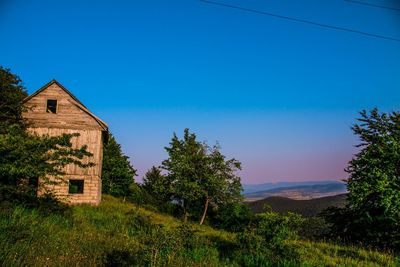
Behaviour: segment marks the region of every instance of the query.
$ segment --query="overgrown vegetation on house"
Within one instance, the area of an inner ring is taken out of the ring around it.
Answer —
[[[71,140],[77,134],[64,134],[60,136],[53,137],[36,135],[28,132],[27,129],[28,124],[23,120],[22,113],[24,109],[22,102],[27,95],[26,90],[23,86],[20,78],[7,69],[0,67],[0,176],[0,182],[1,200],[11,202],[22,202],[30,206],[32,199],[36,199],[36,194],[39,189],[39,178],[45,181],[50,176],[54,177],[52,183],[63,182],[63,167],[69,164],[74,164],[84,168],[92,166],[92,163],[83,163],[82,159],[85,157],[91,157],[92,154],[86,150],[86,145],[79,148],[73,148]],[[43,191],[43,197],[48,199],[50,192]]]

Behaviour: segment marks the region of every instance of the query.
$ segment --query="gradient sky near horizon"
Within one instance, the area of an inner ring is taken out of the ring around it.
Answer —
[[[400,110],[400,42],[380,39],[306,24],[209,4],[197,0],[87,1],[0,0],[0,65],[7,67],[20,76],[31,94],[52,79],[56,79],[71,91],[92,111],[108,123],[111,130],[138,171],[138,181],[151,165],[159,165],[167,156],[164,150],[174,131],[181,135],[186,127],[211,144],[219,142],[225,155],[236,158],[243,163],[242,179],[244,183],[317,180],[336,180],[346,178],[345,167],[356,151],[357,138],[352,134],[350,127],[360,110],[377,107],[384,111]],[[273,13],[400,39],[400,12],[340,0],[318,1],[221,0],[220,2]],[[400,8],[398,1],[384,0],[365,0],[365,2]]]

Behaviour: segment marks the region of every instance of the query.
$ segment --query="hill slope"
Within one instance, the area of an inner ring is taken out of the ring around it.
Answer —
[[[184,266],[240,266],[235,257],[241,254],[234,254],[236,239],[234,234],[195,224],[185,224],[174,218],[109,196],[105,196],[100,206],[95,207],[86,205],[72,207],[70,213],[64,214],[41,214],[35,210],[30,210],[20,207],[0,210],[0,266]],[[392,255],[351,247],[339,246],[321,242],[295,241],[288,242],[298,253],[301,260],[293,266],[395,266],[395,259]]]
[[[343,207],[346,203],[347,194],[340,194],[338,195],[325,197],[312,199],[308,200],[296,200],[284,197],[276,196],[268,197],[264,199],[251,202],[246,202],[254,212],[258,213],[263,211],[265,205],[269,205],[274,212],[284,213],[290,211],[298,213],[304,216],[314,216],[323,210],[331,206],[339,207]]]
[[[54,213],[45,215],[35,210],[30,210],[19,207],[9,210],[0,210],[0,266],[217,266],[224,265],[218,253],[215,243],[232,244],[234,238],[232,234],[205,226],[200,226],[196,224],[183,224],[173,217],[156,212],[131,203],[126,203],[119,199],[103,194],[103,201],[98,207],[86,205],[73,206],[69,212],[61,214]],[[193,246],[187,250],[188,243]]]

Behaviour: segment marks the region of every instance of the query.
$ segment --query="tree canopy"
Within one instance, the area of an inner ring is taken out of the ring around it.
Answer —
[[[166,176],[162,174],[162,170],[158,167],[153,166],[150,170],[148,170],[143,178],[143,183],[142,187],[152,198],[157,204],[161,204],[171,201],[171,186],[170,182]]]
[[[131,192],[133,183],[135,183],[134,178],[136,175],[136,171],[133,167],[129,161],[129,157],[123,154],[121,147],[121,145],[117,143],[114,136],[110,134],[107,142],[104,146],[103,154],[102,173],[102,192],[116,196],[128,196]]]
[[[17,125],[24,126],[24,121],[22,115],[23,107],[21,104],[24,98],[28,96],[26,88],[23,86],[22,81],[17,75],[11,73],[10,69],[4,68],[0,65],[0,133],[4,133],[9,130],[9,126],[13,125]]]
[[[380,113],[376,108],[370,112],[364,111],[360,112],[361,116],[352,128],[354,133],[359,137],[361,142],[358,146],[360,150],[350,162],[346,170],[349,174],[347,185],[349,193],[349,204],[345,209],[332,210],[326,214],[328,221],[333,222],[333,234],[338,235],[343,238],[369,245],[400,250],[400,113],[396,112],[386,113]]]

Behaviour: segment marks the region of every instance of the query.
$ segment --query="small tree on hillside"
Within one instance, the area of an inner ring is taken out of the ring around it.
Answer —
[[[220,151],[219,146],[215,146],[204,156],[206,157],[203,176],[200,179],[199,183],[204,205],[203,213],[200,220],[200,224],[203,224],[207,214],[208,208],[210,204],[217,208],[221,205],[232,202],[238,202],[242,199],[241,195],[242,185],[241,187],[240,177],[236,175],[236,172],[241,169],[241,163],[235,159],[225,160],[225,156]]]
[[[190,207],[202,197],[199,181],[203,175],[205,163],[205,150],[203,145],[196,140],[196,134],[190,133],[188,129],[185,128],[183,140],[181,140],[174,134],[169,147],[165,148],[169,155],[169,159],[162,161],[162,168],[168,172],[167,176],[171,185],[171,194],[176,201],[179,201],[183,209],[184,221],[187,221],[189,214]]]
[[[153,166],[150,170],[148,170],[143,178],[143,183],[142,187],[152,198],[154,200],[160,204],[171,201],[171,186],[169,181],[167,177],[161,173],[161,168]]]
[[[127,196],[131,194],[132,188],[135,184],[134,177],[136,174],[136,170],[132,166],[129,161],[129,157],[125,156],[122,151],[120,144],[117,143],[113,135],[110,135],[107,144],[104,145],[103,155],[102,172],[102,187],[103,193],[110,194],[116,196]],[[138,189],[137,185],[135,188]]]
[[[188,220],[189,210],[203,205],[203,211],[200,220],[200,224],[203,224],[207,214],[210,203],[215,206],[232,201],[238,201],[240,197],[241,186],[239,177],[235,175],[235,172],[240,169],[240,163],[234,159],[225,161],[225,157],[221,154],[218,145],[210,149],[205,143],[197,142],[195,133],[190,133],[188,129],[185,129],[183,139],[179,139],[175,133],[170,143],[170,147],[165,147],[170,157],[162,162],[162,167],[168,172],[167,177],[171,186],[171,194],[174,200],[178,201],[182,205],[184,216],[184,221]]]

